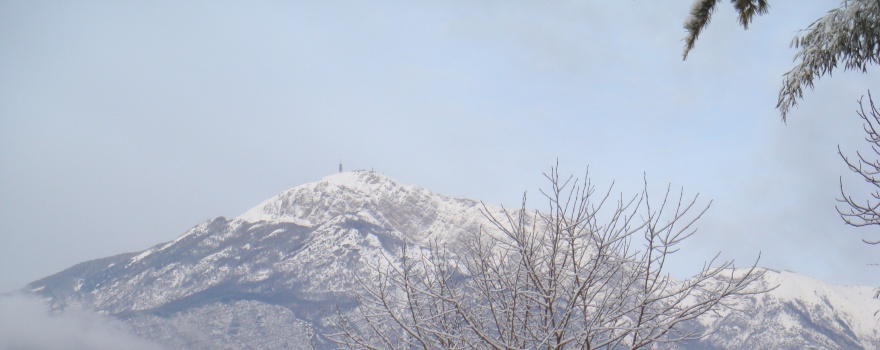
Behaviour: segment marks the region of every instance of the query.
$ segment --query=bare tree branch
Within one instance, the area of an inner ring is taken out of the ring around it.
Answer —
[[[745,270],[735,270],[732,262],[708,261],[696,275],[684,281],[676,281],[666,274],[666,261],[682,242],[695,233],[695,223],[709,208],[696,205],[698,196],[685,197],[683,190],[673,193],[670,186],[657,203],[649,196],[647,180],[642,194],[632,197],[619,196],[615,204],[610,189],[599,193],[586,175],[583,181],[560,175],[556,166],[545,175],[551,185],[542,193],[548,205],[547,212],[527,211],[525,195],[519,210],[502,210],[499,215],[484,205],[483,212],[491,227],[483,228],[467,237],[461,250],[453,253],[435,243],[428,248],[402,248],[398,257],[387,256],[370,267],[380,278],[361,282],[362,290],[357,320],[344,319],[336,323],[339,332],[327,337],[341,346],[360,349],[391,348],[451,349],[458,348],[489,349],[582,349],[652,348],[660,344],[700,338],[708,334],[693,334],[681,328],[682,323],[725,306],[728,299],[765,291],[751,284],[763,275],[754,265]]]
[[[880,134],[878,130],[880,126],[880,115],[869,90],[867,108],[863,97],[859,99],[859,109],[857,113],[864,122],[864,130],[866,134],[865,141],[869,143],[874,154],[870,158],[857,151],[857,160],[852,160],[846,156],[838,145],[838,153],[851,172],[858,174],[866,183],[874,187],[870,195],[873,199],[866,199],[862,202],[854,199],[845,192],[842,177],[839,185],[841,197],[836,200],[841,204],[835,208],[845,223],[851,226],[858,227],[880,225]],[[875,245],[880,244],[880,239],[876,240],[862,239],[865,243]]]

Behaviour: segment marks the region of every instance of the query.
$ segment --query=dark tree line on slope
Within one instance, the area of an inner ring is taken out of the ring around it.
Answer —
[[[696,196],[690,199],[669,190],[659,200],[649,197],[647,183],[641,194],[630,198],[611,196],[611,190],[599,193],[589,181],[562,180],[554,167],[549,174],[550,190],[543,193],[549,205],[547,212],[528,212],[525,198],[519,210],[494,214],[484,206],[484,214],[495,227],[474,233],[454,252],[435,244],[428,248],[404,246],[398,258],[387,256],[371,264],[372,276],[358,278],[362,289],[355,315],[340,315],[336,325],[337,333],[327,336],[341,346],[356,349],[418,348],[423,349],[583,349],[653,348],[657,344],[700,338],[704,334],[691,334],[679,327],[684,322],[725,307],[737,297],[762,292],[753,282],[761,278],[762,272],[754,267],[735,271],[732,262],[709,261],[694,277],[678,282],[667,275],[667,260],[680,244],[695,232],[694,224],[708,208],[696,206]]]
[[[831,75],[833,69],[842,63],[844,70],[858,70],[865,72],[869,64],[877,64],[880,59],[880,0],[843,0],[838,8],[833,9],[801,31],[792,39],[791,46],[797,49],[795,60],[800,62],[785,75],[778,96],[777,107],[784,122],[791,110],[803,96],[803,90],[807,87],[812,88],[815,80],[827,74]],[[683,56],[685,60],[695,45],[697,39],[709,22],[720,0],[695,0],[684,26],[687,31]],[[746,29],[756,16],[767,13],[770,3],[766,0],[730,0],[738,14],[739,23]]]

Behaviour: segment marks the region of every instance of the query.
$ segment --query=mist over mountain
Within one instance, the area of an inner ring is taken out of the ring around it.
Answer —
[[[161,243],[146,250],[87,261],[27,285],[22,291],[43,298],[52,310],[92,310],[124,324],[131,333],[170,349],[271,349],[332,348],[323,336],[337,312],[345,313],[357,305],[355,276],[371,276],[366,264],[384,255],[395,256],[404,244],[425,246],[430,243],[455,246],[465,234],[492,228],[479,202],[440,195],[418,187],[402,185],[387,177],[366,170],[331,175],[319,181],[289,189],[234,218],[219,217],[199,224],[171,242]],[[678,345],[682,348],[772,349],[873,349],[880,348],[880,318],[874,314],[880,307],[873,287],[830,285],[800,274],[767,270],[760,282],[767,288],[777,287],[766,294],[744,297],[735,301],[736,308],[707,314],[684,325],[707,336],[700,340]],[[501,208],[485,207],[497,215]]]
[[[163,348],[155,343],[133,334],[128,325],[110,316],[98,314],[90,310],[83,310],[72,308],[62,311],[51,311],[43,301],[33,295],[9,294],[0,296],[0,349],[9,350],[25,349],[110,350],[122,349],[139,350],[159,350]]]

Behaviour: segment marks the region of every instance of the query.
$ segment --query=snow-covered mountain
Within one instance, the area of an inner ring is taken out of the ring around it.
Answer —
[[[384,254],[393,254],[405,243],[424,245],[431,241],[454,246],[463,234],[493,227],[481,212],[482,204],[470,200],[449,198],[417,187],[401,185],[387,177],[371,172],[360,171],[338,174],[280,193],[234,219],[218,218],[201,223],[173,241],[156,245],[146,250],[81,263],[55,275],[30,283],[24,290],[45,297],[53,308],[88,308],[124,321],[138,334],[173,349],[293,349],[329,346],[320,336],[335,313],[350,310],[355,304],[353,274],[369,274],[366,264]],[[780,286],[768,293],[738,300],[739,312],[729,311],[705,316],[687,325],[699,331],[712,332],[706,339],[680,345],[684,348],[767,349],[841,348],[846,349],[880,349],[880,316],[873,315],[880,307],[871,287],[833,286],[795,273],[767,271],[761,282],[768,286]]]
[[[743,312],[723,311],[718,314],[706,314],[698,320],[698,328],[715,331],[702,341],[690,343],[686,348],[702,349],[707,348],[736,349],[880,349],[880,301],[875,298],[878,289],[872,287],[831,285],[815,279],[795,273],[766,270],[761,282],[765,288],[777,287],[764,294],[746,297],[738,301],[736,307]]]

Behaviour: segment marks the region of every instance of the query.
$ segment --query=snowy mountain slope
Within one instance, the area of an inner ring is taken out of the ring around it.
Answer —
[[[708,314],[701,317],[695,327],[704,331],[715,330],[708,337],[701,341],[688,344],[685,348],[699,349],[716,347],[726,349],[880,349],[880,317],[874,314],[880,309],[880,300],[873,298],[877,290],[872,287],[831,285],[809,277],[790,272],[781,272],[766,270],[761,282],[765,288],[777,287],[766,294],[747,297],[737,301],[735,307],[745,312],[723,311],[719,314]]]
[[[466,199],[456,199],[436,194],[419,187],[401,185],[387,177],[371,172],[360,171],[331,175],[317,182],[300,186],[282,193],[256,206],[236,219],[247,222],[288,222],[311,227],[329,222],[340,216],[355,216],[367,222],[400,233],[402,237],[409,241],[422,243],[437,239],[442,243],[459,236],[463,233],[478,230],[481,225],[489,225],[481,212],[482,204]],[[495,213],[501,212],[493,207]]]
[[[248,315],[248,308],[263,310],[260,317],[289,320],[280,324],[320,324],[338,308],[353,306],[353,273],[367,274],[365,260],[374,261],[381,253],[392,254],[405,242],[453,242],[458,235],[490,225],[481,213],[479,203],[437,195],[420,188],[403,186],[386,177],[368,172],[339,174],[283,192],[234,219],[218,218],[201,223],[171,242],[156,245],[144,251],[90,261],[30,284],[27,289],[49,298],[54,308],[78,306],[117,316],[143,328],[164,330],[143,333],[150,338],[163,340],[177,348],[179,339],[216,339],[203,334],[215,334],[216,323],[202,323],[191,315],[209,314],[216,320],[220,314]],[[287,342],[296,343],[312,326],[303,326],[297,338]],[[187,327],[169,327],[166,321],[197,325]],[[203,348],[217,348],[220,344],[211,343]],[[278,328],[272,334],[288,334]],[[248,327],[247,323],[238,322],[237,327]],[[191,329],[182,334],[176,329]],[[224,341],[225,347],[236,342]],[[194,340],[185,343],[202,344]]]
[[[353,172],[331,175],[319,181],[287,190],[233,219],[218,218],[201,223],[173,241],[157,245],[142,252],[125,254],[86,262],[28,285],[25,290],[46,297],[54,308],[83,307],[114,316],[130,324],[134,332],[174,349],[305,349],[312,340],[318,348],[328,346],[313,334],[324,330],[329,317],[355,306],[353,275],[370,276],[365,264],[383,254],[396,255],[404,242],[423,245],[433,241],[454,245],[465,234],[493,227],[480,211],[483,206],[475,201],[445,197],[417,187],[401,185],[387,177],[370,172]],[[780,286],[768,294],[742,299],[737,304],[742,311],[707,315],[688,325],[698,332],[715,331],[702,341],[683,344],[682,348],[845,348],[880,348],[876,310],[880,310],[872,288],[834,286],[792,273],[767,271],[762,282],[767,286]],[[489,208],[497,216],[499,208]]]

